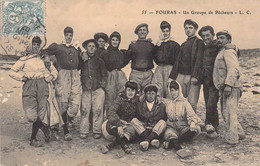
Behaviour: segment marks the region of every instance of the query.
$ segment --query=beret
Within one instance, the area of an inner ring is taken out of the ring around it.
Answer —
[[[105,40],[106,43],[108,40],[108,35],[102,32],[98,32],[100,33],[96,33],[94,36],[94,38],[97,42],[98,40],[99,39],[101,38]]]
[[[198,24],[194,21],[190,19],[186,19],[184,23],[184,27],[186,24],[193,25],[195,29],[198,29]]]
[[[134,33],[137,34],[139,29],[142,27],[146,27],[148,30],[148,24],[144,23],[142,23],[138,25],[135,29]]]

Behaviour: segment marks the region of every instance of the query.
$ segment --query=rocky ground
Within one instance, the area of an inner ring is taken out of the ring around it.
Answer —
[[[91,135],[85,140],[79,139],[79,115],[74,119],[74,126],[70,128],[74,139],[70,142],[65,142],[62,138],[58,141],[52,141],[39,148],[34,148],[29,145],[29,140],[31,132],[31,124],[26,121],[22,108],[21,95],[21,90],[22,84],[11,79],[8,75],[8,68],[10,68],[10,62],[1,61],[0,66],[0,129],[0,165],[7,166],[100,166],[131,166],[154,165],[156,166],[177,165],[260,165],[260,100],[259,96],[260,88],[260,69],[259,65],[260,59],[260,49],[252,50],[241,50],[240,64],[242,68],[243,75],[242,79],[244,86],[244,92],[239,103],[239,120],[246,132],[246,139],[241,141],[237,146],[231,146],[222,142],[223,132],[224,128],[222,116],[220,114],[220,126],[221,136],[214,140],[208,138],[203,134],[191,143],[183,144],[183,146],[191,150],[195,156],[191,159],[187,160],[182,160],[176,155],[174,151],[166,151],[162,148],[158,149],[149,149],[149,151],[144,153],[138,149],[138,143],[135,143],[130,146],[134,149],[134,153],[130,155],[125,155],[122,150],[118,147],[112,151],[105,155],[101,154],[98,149],[98,145],[106,143],[106,139],[94,140]],[[205,109],[203,95],[201,95],[198,106],[198,114],[204,121],[205,117]],[[43,135],[40,131],[37,137],[43,140]],[[61,138],[64,136],[61,131],[59,134]]]

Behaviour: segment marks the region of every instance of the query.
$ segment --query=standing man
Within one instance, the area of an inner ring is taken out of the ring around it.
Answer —
[[[162,97],[166,97],[169,98],[170,96],[168,92],[167,85],[167,81],[177,57],[179,52],[180,46],[179,44],[171,39],[171,25],[166,21],[162,21],[160,25],[160,28],[162,33],[162,37],[157,43],[155,47],[156,49],[155,59],[154,60],[158,66],[156,67],[152,82],[153,83],[157,84],[159,86],[159,90],[158,94]]]
[[[108,40],[108,35],[102,32],[98,32],[100,33],[96,33],[94,36],[94,38],[98,44],[98,47],[95,54],[98,56],[100,56],[103,51],[105,50],[105,46]]]
[[[234,145],[238,143],[240,139],[244,139],[245,135],[244,131],[238,120],[237,116],[238,106],[238,102],[242,92],[242,85],[240,81],[240,71],[237,54],[236,50],[230,49],[224,49],[224,46],[231,42],[232,40],[231,34],[228,31],[224,30],[216,33],[218,43],[221,49],[217,56],[214,65],[213,78],[214,86],[218,89],[220,94],[221,110],[225,122],[226,128],[226,132],[224,138],[226,143]]]
[[[219,46],[218,48],[217,41],[213,39],[215,35],[213,27],[209,26],[205,26],[200,29],[198,33],[201,37],[205,43],[205,47],[203,56],[202,73],[202,78],[204,97],[205,100],[206,114],[205,124],[207,133],[210,138],[214,138],[218,136],[219,117],[218,114],[217,105],[219,97],[218,91],[214,85],[213,80],[213,75],[214,63],[217,55],[219,51]]]
[[[148,28],[148,24],[143,23],[139,25],[138,25],[134,31],[137,36],[138,34],[138,39],[136,42],[132,42],[129,46],[127,53],[127,58],[126,63],[127,63],[131,60],[132,60],[131,67],[132,70],[129,77],[129,80],[133,80],[137,82],[141,87],[140,90],[142,91],[145,86],[151,83],[151,82],[153,75],[152,69],[154,68],[153,60],[154,58],[155,50],[154,45],[150,42],[152,41],[147,39],[147,36],[149,32]]]
[[[196,35],[196,32],[198,28],[198,24],[194,21],[190,19],[186,19],[184,23],[184,27],[185,33],[188,37],[186,41],[181,45],[179,55],[176,61],[175,68],[172,69],[168,82],[171,82],[172,80],[176,80],[179,82],[183,89],[182,89],[184,97],[187,97],[189,102],[190,102],[195,112],[196,112],[197,104],[199,97],[199,95],[201,84],[199,79],[201,75],[201,69],[202,61],[203,57],[204,45],[203,41],[199,39]]]
[[[66,27],[64,30],[65,41],[61,44],[57,44],[55,43],[51,44],[48,48],[42,51],[42,54],[55,55],[57,62],[58,77],[55,84],[56,95],[57,99],[64,123],[65,123],[63,127],[64,131],[64,137],[65,141],[69,141],[73,139],[68,129],[68,121],[77,115],[81,98],[82,89],[81,87],[80,76],[78,71],[79,63],[79,56],[81,51],[78,44],[73,41],[73,29],[70,27]]]
[[[101,138],[101,128],[103,121],[103,111],[105,99],[105,94],[104,90],[106,86],[107,82],[107,72],[104,61],[95,55],[95,50],[96,52],[98,45],[94,39],[90,39],[83,42],[82,47],[87,50],[80,58],[81,79],[83,91],[82,95],[80,112],[81,111],[80,134],[80,139],[86,139],[88,134],[90,133],[90,122],[93,123],[93,138],[97,139]],[[93,112],[92,122],[90,119],[90,113],[91,109]]]
[[[140,149],[143,151],[147,151],[151,143],[152,147],[159,148],[160,141],[158,140],[161,133],[162,135],[166,128],[166,119],[167,121],[166,109],[165,105],[157,100],[156,98],[158,90],[157,86],[153,84],[148,84],[144,89],[144,97],[141,97],[139,104],[138,102],[137,114],[137,118],[133,118],[132,121],[133,126],[140,137],[141,137],[142,141],[140,144]]]

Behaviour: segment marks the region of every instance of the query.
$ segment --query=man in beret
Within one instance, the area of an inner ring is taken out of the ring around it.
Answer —
[[[225,45],[232,42],[232,36],[228,31],[224,30],[216,34],[219,47],[221,47],[221,49],[217,56],[214,65],[213,78],[214,86],[219,90],[221,106],[221,110],[225,123],[226,127],[225,128],[226,130],[224,138],[225,142],[233,145],[239,143],[239,140],[245,138],[245,134],[243,129],[238,120],[237,114],[238,110],[238,101],[241,96],[242,92],[242,85],[240,79],[241,74],[238,59],[237,52],[233,49],[225,49]]]
[[[132,122],[133,126],[140,137],[142,141],[140,144],[140,149],[143,151],[147,151],[150,145],[151,145],[156,148],[159,148],[160,143],[158,139],[161,134],[165,131],[166,127],[166,119],[167,121],[166,109],[165,105],[157,100],[156,98],[158,90],[158,88],[156,84],[148,84],[144,89],[144,97],[140,97],[140,101],[137,106],[138,106],[137,111],[136,118],[133,118],[131,122]]]
[[[147,36],[149,32],[148,28],[148,24],[143,23],[139,25],[138,25],[134,31],[137,36],[138,34],[138,40],[134,42],[131,42],[127,51],[125,64],[126,62],[126,64],[131,60],[132,60],[131,67],[132,70],[130,74],[129,80],[133,80],[137,82],[141,87],[141,92],[145,86],[151,82],[153,75],[152,69],[154,68],[154,64],[153,63],[155,52],[155,48],[151,41],[147,39]]]
[[[63,127],[64,131],[64,140],[69,141],[73,139],[68,129],[68,120],[70,120],[77,115],[81,98],[82,89],[81,87],[80,76],[78,71],[79,63],[79,57],[81,51],[77,42],[73,40],[73,35],[74,33],[72,27],[66,27],[64,30],[64,41],[60,44],[53,43],[46,49],[42,51],[42,54],[55,55],[57,61],[56,65],[55,65],[58,71],[58,77],[55,84],[56,96],[62,116],[63,120],[65,124]]]
[[[167,85],[167,81],[168,79],[174,64],[178,55],[180,46],[177,42],[173,41],[170,35],[171,35],[171,25],[166,21],[162,21],[160,25],[161,32],[162,34],[160,39],[157,43],[155,47],[156,49],[155,59],[154,60],[158,66],[156,67],[152,82],[153,83],[157,84],[159,86],[159,90],[158,94],[162,97],[166,97],[168,98],[170,97],[168,92]]]
[[[196,32],[198,28],[198,24],[194,21],[190,19],[186,19],[184,23],[184,27],[185,33],[188,37],[186,41],[181,45],[179,54],[174,68],[172,69],[168,82],[170,82],[173,80],[177,80],[180,84],[182,87],[182,89],[184,97],[188,98],[188,100],[192,106],[195,112],[196,112],[197,104],[199,98],[199,94],[201,85],[200,81],[201,73],[201,69],[202,61],[203,57],[204,45],[203,41],[196,36]]]
[[[90,121],[92,122],[93,138],[97,139],[101,138],[101,128],[103,120],[103,110],[105,98],[105,94],[104,90],[106,86],[107,82],[107,72],[104,61],[95,55],[95,51],[96,51],[98,47],[98,43],[94,39],[90,39],[83,42],[82,47],[87,50],[80,58],[79,68],[81,71],[81,80],[83,91],[81,101],[81,106],[80,111],[81,111],[80,134],[80,138],[85,139],[90,132]],[[93,117],[92,121],[89,118],[91,109],[93,113]]]

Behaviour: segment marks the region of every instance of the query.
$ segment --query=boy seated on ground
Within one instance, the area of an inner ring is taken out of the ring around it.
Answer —
[[[140,149],[143,151],[147,151],[149,147],[150,143],[154,148],[159,148],[160,143],[158,139],[161,134],[165,131],[166,127],[166,120],[167,118],[165,106],[163,103],[158,102],[156,98],[158,90],[157,86],[154,84],[148,84],[144,89],[144,93],[145,93],[144,97],[140,97],[140,101],[138,104],[137,114],[137,118],[133,118],[132,121],[131,121],[135,130],[141,138],[142,142],[140,144]]]
[[[201,131],[200,125],[202,125],[202,123],[201,119],[197,116],[193,109],[191,105],[186,98],[183,97],[182,90],[180,84],[176,81],[171,81],[168,86],[169,93],[170,95],[170,99],[160,98],[159,99],[163,103],[166,105],[166,110],[167,116],[168,118],[166,123],[167,125],[166,130],[164,134],[164,137],[166,141],[164,143],[164,148],[168,149],[172,147],[178,152],[176,152],[180,157],[184,158],[188,157],[192,155],[191,152],[184,149],[179,145],[184,142],[191,141],[194,137],[199,135]]]
[[[131,121],[136,115],[137,106],[138,98],[136,95],[137,94],[138,86],[136,82],[132,81],[129,81],[125,83],[125,89],[116,99],[110,107],[108,111],[108,117],[107,115],[108,120],[105,121],[102,126],[102,132],[105,138],[109,140],[113,140],[114,141],[106,145],[101,145],[100,149],[102,153],[106,153],[110,150],[115,146],[119,144],[126,154],[131,153],[131,149],[126,143],[130,141],[135,139],[135,130],[131,124],[130,123]]]

